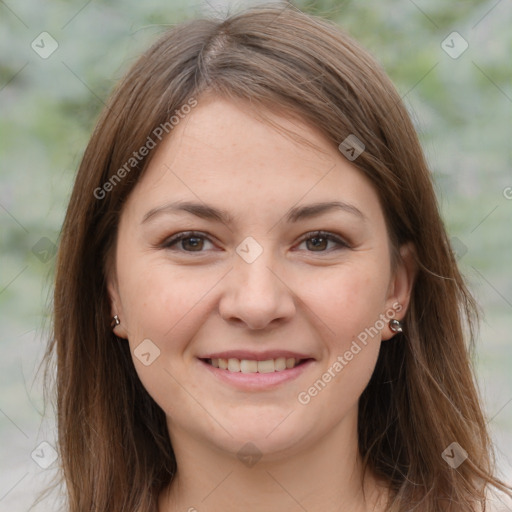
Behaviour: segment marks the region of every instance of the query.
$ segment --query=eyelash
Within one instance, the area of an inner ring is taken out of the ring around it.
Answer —
[[[204,233],[195,231],[185,231],[172,236],[164,241],[159,247],[176,251],[179,249],[173,249],[173,246],[183,240],[190,238],[203,238],[211,242],[211,240]],[[349,249],[350,245],[342,238],[332,233],[324,231],[313,231],[307,233],[300,239],[299,244],[305,241],[315,238],[320,238],[337,243],[340,247],[333,250],[340,250],[340,248],[345,248]],[[195,254],[193,253],[201,254],[206,251],[188,251],[182,250],[181,252],[189,254]],[[325,250],[321,251],[307,251],[309,252],[328,253],[333,251],[331,250]]]

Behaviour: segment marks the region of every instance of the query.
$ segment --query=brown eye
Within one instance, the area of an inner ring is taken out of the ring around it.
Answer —
[[[212,243],[209,238],[202,233],[194,232],[181,232],[167,239],[160,247],[179,252],[194,253],[201,253],[205,252],[205,243]],[[324,253],[343,248],[350,248],[349,244],[335,234],[321,231],[307,233],[302,239],[301,244],[305,242],[308,252]],[[329,250],[329,243],[336,245]]]
[[[202,234],[193,232],[182,232],[167,239],[162,245],[163,248],[184,252],[203,252],[205,240],[211,243],[207,237]],[[177,248],[174,247],[179,244]]]
[[[315,251],[320,250],[325,250],[329,241],[327,238],[323,237],[313,237],[306,240],[306,244],[310,243],[309,244],[308,248],[313,248],[311,249]]]
[[[348,243],[333,233],[318,231],[319,232],[308,233],[304,236],[301,243],[306,242],[307,249],[311,252],[331,252],[327,250],[329,242],[331,242],[338,246],[337,248],[347,248],[349,247]],[[335,248],[333,250],[337,249]]]
[[[193,248],[190,250],[195,251],[199,251],[203,248],[204,242],[201,237],[186,237],[181,240],[182,248],[186,249],[187,246]]]

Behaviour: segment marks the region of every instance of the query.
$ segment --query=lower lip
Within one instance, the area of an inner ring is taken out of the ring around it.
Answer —
[[[271,388],[283,383],[295,379],[310,367],[314,360],[310,359],[299,365],[293,368],[276,372],[262,373],[251,373],[233,372],[215,367],[202,360],[198,359],[199,362],[216,377],[225,382],[244,390],[261,390]]]

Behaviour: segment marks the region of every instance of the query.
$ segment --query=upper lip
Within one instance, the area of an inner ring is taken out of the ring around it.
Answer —
[[[313,358],[309,355],[286,350],[270,350],[259,352],[244,350],[232,350],[228,351],[218,352],[203,355],[198,358],[203,359],[219,359],[217,358],[228,359],[233,358],[241,360],[245,359],[250,360],[262,361],[280,358],[311,359]]]

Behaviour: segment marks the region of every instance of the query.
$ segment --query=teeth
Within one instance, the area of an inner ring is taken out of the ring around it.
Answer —
[[[240,371],[243,373],[254,373],[258,372],[258,362],[254,360],[241,360],[240,363]],[[213,359],[212,362],[214,361]]]
[[[229,360],[228,358],[228,370],[232,372],[240,372],[240,360],[234,358],[230,358]]]
[[[281,371],[286,369],[286,358],[283,357],[275,359],[274,366],[275,364],[275,371]]]
[[[226,359],[220,358],[207,360],[212,366],[233,372],[252,373],[270,373],[276,371],[281,371],[295,367],[300,361],[300,360],[293,358],[278,357],[280,358],[262,361],[250,360],[245,359],[241,360],[234,358]]]
[[[270,373],[275,371],[275,363],[273,359],[269,359],[271,360],[260,361],[259,360],[257,364],[258,368],[258,373]]]

